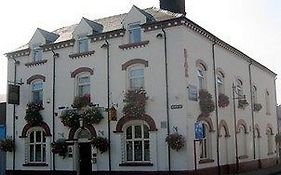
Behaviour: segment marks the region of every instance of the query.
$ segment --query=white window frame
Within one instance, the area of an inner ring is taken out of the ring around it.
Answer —
[[[89,73],[84,73],[86,72],[82,73],[78,75],[77,74],[76,81],[77,82],[76,85],[77,89],[76,96],[82,96],[87,95],[85,94],[80,94],[80,88],[83,86],[89,86],[89,93],[87,93],[89,96],[91,93],[91,77]],[[86,76],[89,80],[89,82],[80,83],[80,78],[86,78]]]
[[[268,90],[266,90],[265,95],[266,109],[266,114],[268,114],[269,115],[271,111],[270,106],[270,94]]]
[[[200,160],[209,159],[213,158],[212,157],[212,144],[211,133],[210,133],[208,125],[205,123],[203,123],[204,133],[205,137],[201,140],[200,139],[199,146],[199,156]]]
[[[257,87],[254,85],[252,89],[252,93],[253,103],[256,104],[257,104],[258,100],[257,99]]]
[[[243,84],[242,80],[238,79],[236,81],[236,87],[238,96],[241,97],[243,96]]]
[[[44,131],[41,127],[36,127],[29,130],[27,138],[27,159],[28,163],[46,163],[47,155],[47,139],[46,135]],[[36,161],[36,145],[40,145],[41,148],[40,151],[41,152],[40,157],[41,161]],[[40,131],[41,139],[38,143],[36,140],[36,133]],[[31,159],[31,146],[33,146],[33,162]],[[31,143],[31,134],[34,134],[34,138],[32,139],[35,141]],[[44,138],[45,136],[45,140]],[[44,156],[45,154],[45,158]]]
[[[128,163],[142,162],[146,162],[146,163],[151,161],[151,147],[150,149],[151,144],[150,137],[149,126],[144,123],[133,123],[126,126],[124,130],[124,148],[125,152],[124,157],[124,161]],[[142,160],[135,160],[135,156],[134,143],[138,141],[141,141],[142,147]],[[127,159],[128,157],[127,142],[132,142],[132,160],[129,160]],[[149,160],[145,160],[145,151],[144,146],[145,148],[145,142],[147,142],[148,140],[149,146]],[[141,126],[141,138],[135,138],[135,126]],[[130,126],[131,128],[132,134],[132,138],[127,139],[127,130]],[[147,128],[148,136],[148,138],[144,138],[144,126],[148,127]]]
[[[141,42],[141,27],[139,22],[135,23],[133,23],[128,25],[129,37],[129,43],[136,43]],[[134,32],[138,32],[137,35],[138,35],[136,38],[135,34],[137,34]]]
[[[198,84],[198,88],[199,90],[206,89],[207,89],[206,82],[206,70],[204,65],[200,64],[197,66],[197,72]]]
[[[31,87],[31,92],[32,96],[31,94],[32,100],[30,101],[34,102],[38,103],[38,102],[42,104],[43,104],[44,92],[44,85],[43,80],[38,79],[33,81],[32,80]],[[41,90],[42,95],[42,99],[39,100],[41,101],[35,101],[34,98],[34,93],[40,93]],[[38,83],[42,84],[42,88],[38,89],[34,89],[34,84],[37,84]]]
[[[217,80],[218,94],[224,94],[225,93],[224,88],[224,77],[223,73],[219,72],[218,72],[217,76]]]
[[[43,57],[43,49],[39,47],[35,47],[34,49],[33,47],[33,61],[35,62],[42,61]]]
[[[89,50],[89,42],[88,44],[89,41],[87,37],[82,37],[78,39],[78,52],[81,53],[88,52]],[[85,48],[82,48],[82,47],[83,43]]]
[[[135,65],[133,66],[128,68],[127,75],[128,79],[127,77],[128,81],[128,88],[129,90],[133,90],[144,89],[145,85],[145,73],[144,69],[145,70],[143,65]],[[142,83],[142,87],[132,86],[131,81],[133,79],[142,79],[143,85]],[[137,71],[135,70],[142,70],[143,74],[144,75],[131,76],[131,72],[133,71]]]

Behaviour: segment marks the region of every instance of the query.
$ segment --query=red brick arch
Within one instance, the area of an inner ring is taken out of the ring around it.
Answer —
[[[261,137],[260,130],[260,128],[258,124],[255,124],[255,137],[256,135],[259,139]],[[256,132],[257,130],[257,134]]]
[[[34,75],[28,78],[27,80],[27,84],[31,84],[32,81],[39,79],[43,81],[44,83],[46,78],[45,77],[45,76],[37,74],[38,75]]]
[[[43,122],[39,123],[41,124],[34,125],[26,124],[23,129],[21,134],[20,138],[25,138],[27,137],[27,133],[31,128],[36,127],[41,127],[45,133],[47,137],[48,136],[52,136],[51,135],[50,129],[47,123]]]
[[[268,129],[270,130],[270,134],[273,135],[273,128],[272,124],[268,123],[266,126],[266,133]]]
[[[204,67],[205,71],[208,70],[208,66],[207,65],[203,60],[199,59],[197,60],[196,61],[196,67],[199,67],[201,65]]]
[[[87,129],[88,129],[91,134],[92,139],[93,138],[97,136],[95,128],[91,125],[85,125],[87,126],[83,126]],[[75,136],[76,131],[77,132],[79,128],[71,128],[69,132],[68,140],[74,140],[75,138],[74,139]]]
[[[239,133],[242,132],[240,130],[240,126],[244,127],[245,131],[245,133],[248,133],[248,130],[247,125],[245,121],[246,120],[241,119],[240,118],[237,122],[236,130],[238,134]]]
[[[230,137],[229,129],[227,124],[225,120],[221,120],[219,124],[219,129],[218,127],[220,136],[221,135],[220,132],[221,134],[221,129],[224,129],[225,131],[225,137]]]
[[[130,60],[126,62],[123,64],[122,65],[122,70],[127,70],[128,67],[135,64],[142,64],[146,67],[148,67],[148,61],[147,61],[143,59],[133,59],[131,60]]]
[[[198,116],[197,121],[201,121],[205,122],[208,126],[209,128],[209,132],[214,132],[215,130],[214,131],[214,126],[211,118],[209,117],[211,116],[206,117],[206,116],[199,115],[199,118]]]
[[[225,77],[225,73],[222,68],[218,67],[216,70],[216,74],[218,74],[220,71],[223,76],[224,79]]]
[[[117,123],[116,127],[116,131],[113,132],[118,133],[124,132],[123,131],[123,127],[127,122],[135,120],[142,120],[146,122],[148,124],[150,132],[151,131],[157,131],[156,125],[155,122],[152,117],[146,114],[143,114],[145,115],[136,118],[136,117],[127,116],[123,116]]]
[[[75,78],[77,74],[84,72],[89,72],[91,76],[92,75],[93,75],[94,72],[93,69],[92,69],[88,67],[82,67],[78,68],[72,72],[71,73],[71,78]]]

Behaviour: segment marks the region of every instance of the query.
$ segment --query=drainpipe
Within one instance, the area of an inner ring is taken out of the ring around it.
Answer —
[[[249,69],[249,73],[250,89],[250,95],[251,99],[250,97],[251,103],[251,114],[252,120],[253,138],[252,137],[253,141],[253,151],[254,159],[256,159],[256,150],[255,135],[255,126],[254,113],[253,108],[254,110],[254,106],[253,101],[254,103],[253,96],[253,90],[252,86],[253,88],[252,79],[252,74],[251,70],[252,60],[250,60],[250,64],[248,65]]]
[[[237,173],[239,170],[239,166],[238,151],[237,135],[237,129],[236,125],[237,121],[236,112],[236,107],[235,100],[239,98],[235,98],[235,92],[236,88],[233,82],[232,87],[232,95],[233,103],[233,107],[234,123],[233,121],[234,125],[234,130],[235,134],[234,132],[235,144],[235,161],[236,159],[235,166],[235,172]]]
[[[169,106],[169,100],[168,83],[168,70],[167,53],[167,37],[166,32],[163,27],[162,29],[164,36],[164,52],[165,60],[164,58],[165,64],[165,83],[166,99],[166,107],[167,123],[167,135],[171,134],[170,133],[170,123]],[[169,175],[171,172],[171,150],[169,144],[168,146],[168,167]]]
[[[52,89],[53,87],[52,98],[52,124],[53,122],[52,129],[53,133],[52,138],[53,142],[55,142],[55,85],[56,71],[56,67],[55,62],[56,58],[60,57],[59,56],[59,54],[54,52],[52,49],[53,57],[53,80],[52,85],[53,83]],[[55,164],[55,155],[56,154],[52,153],[53,163],[53,169],[54,173],[56,171]]]
[[[219,150],[220,152],[219,143],[219,121],[218,116],[219,118],[218,103],[218,97],[219,93],[218,95],[217,90],[216,73],[216,69],[215,52],[215,46],[216,44],[214,40],[214,43],[212,45],[212,54],[213,66],[214,82],[215,105],[216,122],[216,128],[217,132],[216,136],[217,152],[217,159],[218,173],[219,175],[221,174],[220,161],[220,154]]]

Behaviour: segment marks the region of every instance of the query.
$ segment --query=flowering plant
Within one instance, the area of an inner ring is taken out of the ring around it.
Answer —
[[[177,133],[172,133],[174,134],[171,134],[166,137],[166,141],[171,148],[172,149],[178,151],[185,146],[184,145],[185,140],[183,136]]]
[[[95,123],[96,124],[100,123],[100,122],[103,118],[103,117],[100,111],[97,107],[92,107],[86,106],[88,107],[83,107],[79,112],[82,118],[83,118],[83,122],[86,124],[91,124]]]
[[[83,96],[78,96],[74,98],[74,101],[72,105],[73,108],[81,109],[82,107],[89,106],[91,103],[91,98],[90,94],[86,94]]]
[[[123,108],[123,112],[125,116],[135,117],[136,118],[140,116],[144,115],[145,111],[146,99],[147,101],[146,93],[144,90],[140,89],[141,90],[129,90],[125,95],[125,99],[123,100],[125,104]]]
[[[258,112],[259,111],[262,109],[262,105],[258,103],[255,103],[254,106],[253,110]]]
[[[25,120],[26,120],[28,124],[32,125],[32,126],[40,124],[43,120],[42,116],[39,111],[44,109],[42,105],[42,103],[38,103],[32,102],[28,104],[27,104]]]
[[[220,93],[218,99],[218,106],[223,108],[228,106],[229,104],[229,97],[226,95],[222,93]]]
[[[77,111],[78,110],[73,109],[71,110],[67,110],[63,111],[61,117],[60,115],[61,120],[65,127],[66,126],[72,128],[78,128],[79,126],[79,115]]]
[[[93,142],[91,142],[94,147],[95,147],[102,153],[107,151],[109,147],[109,143],[107,139],[102,137],[96,137],[91,141]]]
[[[4,139],[6,140],[1,140],[0,143],[0,150],[6,152],[13,152],[15,149],[15,142],[11,139]]]
[[[54,154],[58,154],[58,155],[63,157],[64,158],[66,157],[68,150],[66,141],[63,139],[58,139],[57,141],[51,144],[52,149],[51,150]]]
[[[202,113],[202,115],[207,116],[209,115],[209,113],[213,112],[215,109],[214,101],[212,100],[212,96],[207,90],[203,90],[203,89],[199,91],[199,103],[200,109]]]
[[[239,99],[238,102],[238,108],[243,109],[247,108],[245,107],[249,105],[249,104],[246,99]]]

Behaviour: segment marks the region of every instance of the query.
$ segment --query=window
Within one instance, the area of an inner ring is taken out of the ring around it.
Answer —
[[[79,53],[87,52],[88,50],[88,38],[82,38],[78,40],[79,49]]]
[[[45,163],[46,161],[46,138],[45,134],[42,129],[37,129],[32,131],[31,131],[29,135],[28,136],[28,154],[29,152],[28,161],[31,163]]]
[[[129,69],[128,75],[129,79],[129,87],[131,90],[135,90],[139,89],[144,88],[144,69],[141,67],[137,66],[135,67],[131,67],[133,68]]]
[[[42,49],[37,47],[38,48],[34,48],[33,53],[33,60],[34,62],[41,61],[42,60],[42,56],[43,50]]]
[[[240,125],[238,129],[238,133],[239,132],[237,135],[239,156],[243,156],[242,157],[247,155],[247,145],[246,130],[244,126],[242,125]]]
[[[270,114],[270,94],[267,90],[265,95],[266,107],[266,114]]]
[[[243,96],[243,84],[242,80],[238,79],[236,81],[237,93],[240,97]]]
[[[222,72],[218,72],[217,76],[217,80],[218,94],[224,94],[224,74],[223,76]]]
[[[149,128],[144,124],[141,124],[137,125],[131,125],[126,128],[125,139],[125,144],[126,154],[125,158],[126,162],[137,162],[150,161],[150,149],[149,132]]]
[[[136,43],[141,41],[141,28],[139,24],[133,24],[129,25],[129,42],[132,43]]]
[[[211,158],[211,143],[210,134],[207,126],[204,122],[203,127],[204,137],[202,140],[201,139],[199,144],[200,146],[200,159],[206,159]]]
[[[40,81],[36,81],[32,83],[32,101],[36,103],[42,103],[43,101],[43,84],[42,80],[38,80]]]
[[[199,65],[197,68],[197,73],[199,85],[199,90],[204,89],[206,89],[206,77],[205,79],[206,75],[206,69],[204,65],[200,64]]]
[[[255,86],[253,86],[252,91],[252,96],[254,105],[255,104],[257,104],[257,87]]]
[[[272,132],[270,128],[268,128],[266,132],[267,138],[268,153],[268,154],[272,154],[273,152],[273,136]]]
[[[90,95],[88,94],[90,94],[90,76],[88,75],[80,75],[82,76],[78,76],[77,82],[78,80],[78,96]]]

